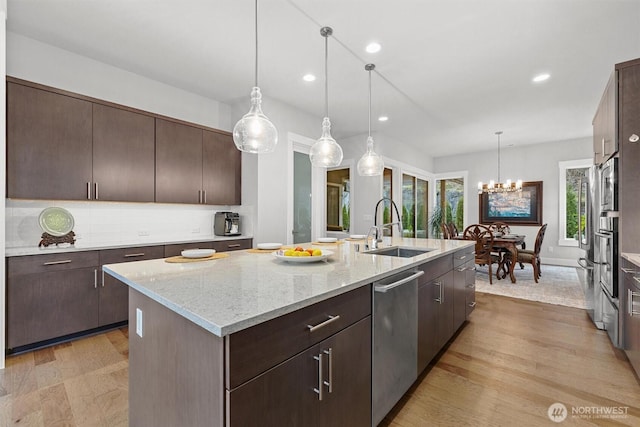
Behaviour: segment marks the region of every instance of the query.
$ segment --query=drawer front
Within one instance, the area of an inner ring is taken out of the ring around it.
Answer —
[[[89,267],[97,267],[99,264],[99,255],[98,251],[86,251],[84,252],[74,252],[13,257],[7,258],[7,269],[8,276],[36,273],[60,271]]]
[[[458,267],[466,263],[470,260],[474,260],[474,253],[475,247],[471,246],[453,254],[453,259],[454,267]]]
[[[100,265],[127,262],[155,259],[163,258],[165,249],[164,246],[148,246],[146,247],[136,247],[102,250],[100,252]]]
[[[224,252],[237,250],[250,249],[252,246],[252,239],[236,239],[238,240],[221,241],[217,241],[213,242],[213,248],[218,252]]]
[[[371,287],[367,285],[274,319],[230,335],[226,337],[226,388],[230,390],[315,344],[371,314]]]
[[[470,314],[474,309],[476,305],[475,290],[475,286],[471,291],[468,287],[467,289],[466,300],[466,317],[468,321],[468,319]]]
[[[164,258],[168,257],[179,256],[183,250],[194,249],[214,249],[213,242],[209,241],[205,242],[192,242],[176,244],[166,245],[164,247]]]
[[[452,270],[453,266],[453,256],[450,254],[445,256],[432,260],[421,265],[419,268],[425,272],[425,274],[419,278],[419,286],[429,282],[433,279],[442,275]]]

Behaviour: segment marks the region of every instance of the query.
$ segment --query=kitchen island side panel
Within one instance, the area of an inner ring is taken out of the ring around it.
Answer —
[[[224,426],[223,340],[183,317],[131,288],[129,292],[129,425],[138,427],[211,426]],[[137,333],[136,309],[142,310],[142,338]]]

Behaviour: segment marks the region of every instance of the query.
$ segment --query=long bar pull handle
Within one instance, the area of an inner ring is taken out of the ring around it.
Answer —
[[[106,286],[105,285],[105,274],[103,269],[101,273],[102,275],[102,287]]]
[[[467,288],[471,289],[475,288],[475,284],[470,284],[466,286]]]
[[[434,284],[438,286],[439,288],[439,297],[434,300],[440,304],[442,304],[442,282],[435,282]]]
[[[206,190],[203,190],[203,204],[204,204],[208,203],[206,201]]]
[[[318,361],[318,387],[313,389],[315,393],[319,394],[318,395],[318,400],[322,401],[324,396],[323,385],[323,353],[320,353],[318,356],[314,356],[314,360]]]
[[[98,184],[96,181],[94,184],[94,196],[95,200],[99,200],[99,191]]]
[[[87,182],[87,200],[90,200],[91,198],[91,185],[90,187],[91,183],[89,182]]]
[[[474,308],[476,306],[476,302],[474,301],[468,305],[470,306],[468,307]]]
[[[627,273],[634,274],[638,272],[636,270],[627,268],[621,267],[621,270],[625,273]]]
[[[94,288],[97,289],[97,269],[94,269]]]
[[[47,262],[43,263],[43,265],[48,266],[52,265],[67,264],[72,262],[72,260],[68,259],[66,260],[55,261]]]
[[[201,204],[202,202],[202,190],[198,190],[198,203]]]
[[[227,247],[230,248],[234,248],[241,247],[241,245],[239,244],[228,244]]]
[[[400,286],[417,278],[425,274],[423,270],[417,270],[412,275],[398,281],[385,285],[375,285],[374,288],[375,292],[386,292],[396,287]]]
[[[140,257],[145,255],[145,253],[133,253],[129,254],[125,254],[124,257],[127,258],[136,257]]]
[[[313,332],[327,325],[340,319],[340,315],[333,316],[329,315],[327,320],[324,321],[318,324],[313,326],[311,325],[307,325],[309,332]]]
[[[634,297],[640,297],[640,293],[638,292],[634,292],[630,289],[628,289],[628,296],[627,300],[628,310],[628,314],[631,316],[640,316],[640,312],[636,311],[633,310],[633,301]]]
[[[332,348],[327,349],[329,350],[324,350],[324,354],[328,354],[328,381],[324,381],[324,386],[325,384],[328,388],[329,393],[332,393],[333,374],[332,361],[333,357],[332,356]]]

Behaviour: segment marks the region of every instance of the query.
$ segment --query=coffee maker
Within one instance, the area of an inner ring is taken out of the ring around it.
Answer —
[[[238,213],[234,212],[216,212],[214,218],[214,234],[218,236],[225,236],[240,235],[240,217]]]

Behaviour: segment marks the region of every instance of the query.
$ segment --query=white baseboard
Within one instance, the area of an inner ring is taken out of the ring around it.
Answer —
[[[541,258],[540,260],[542,265],[546,264],[549,265],[554,265],[572,267],[579,267],[579,265],[577,261],[577,259],[572,259],[552,258]]]

